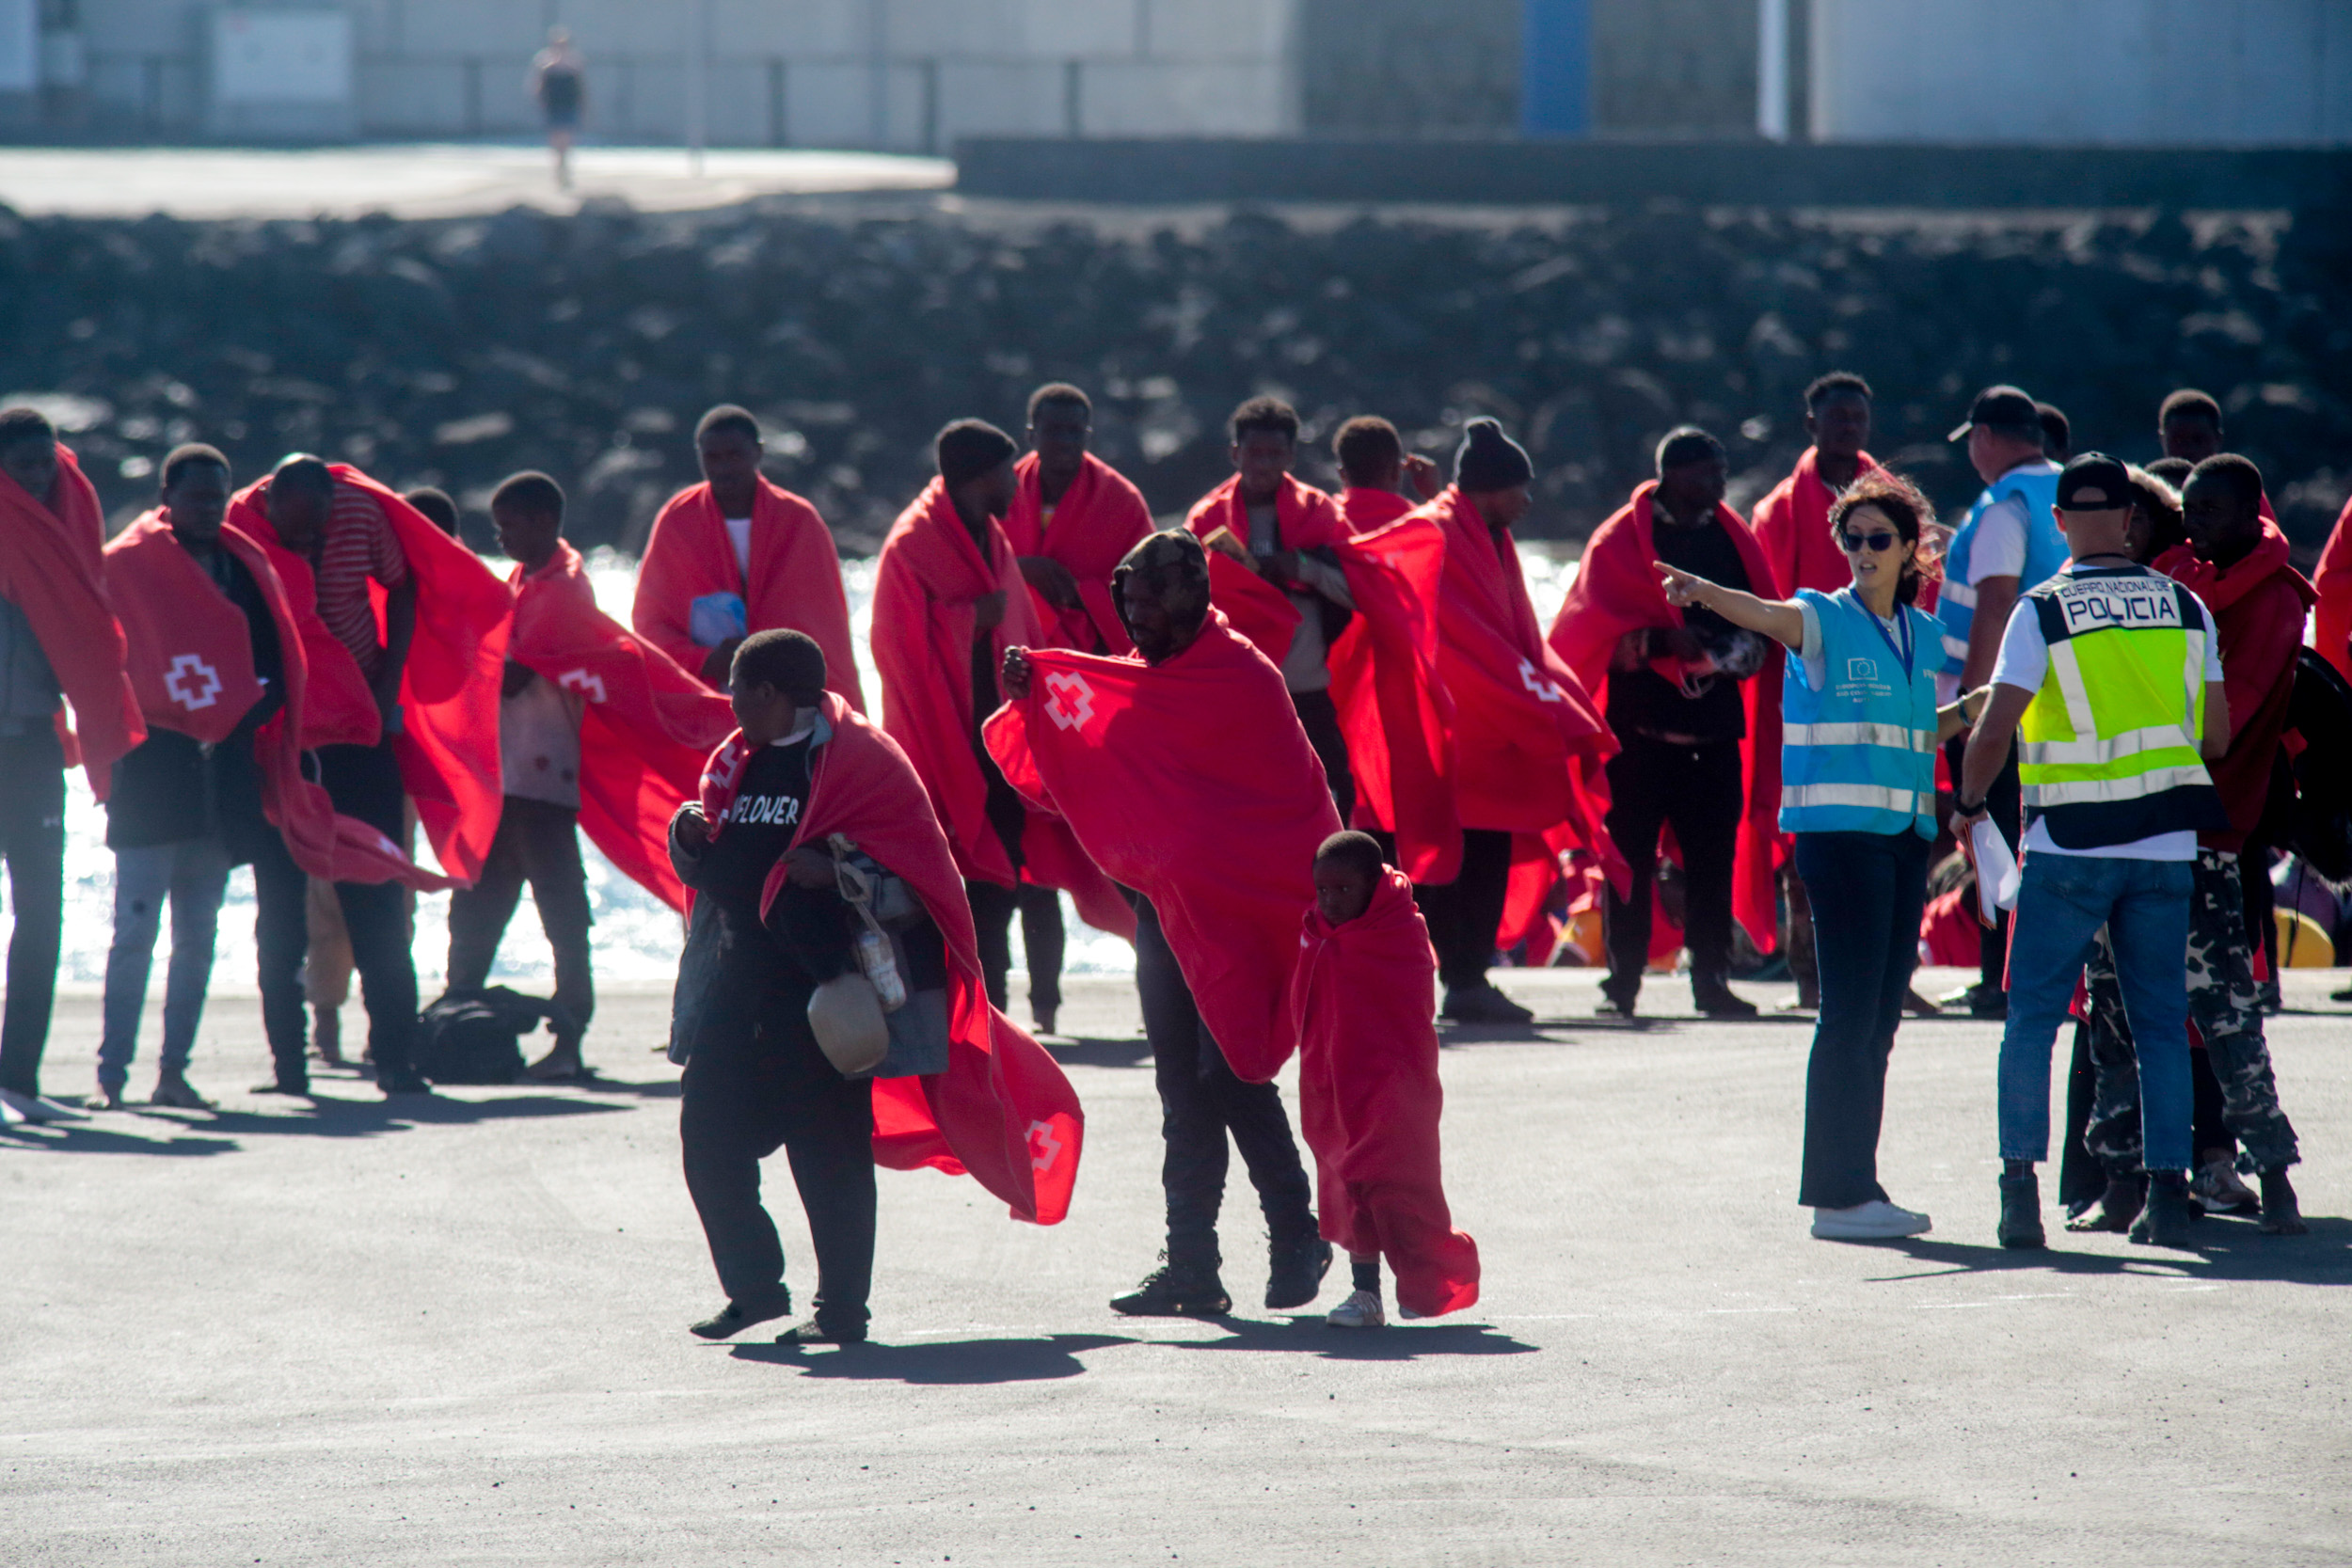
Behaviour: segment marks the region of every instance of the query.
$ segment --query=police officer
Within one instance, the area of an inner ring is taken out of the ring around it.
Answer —
[[[1986,797],[2017,738],[2026,833],[2009,968],[2009,1007],[1997,1074],[2002,1246],[2045,1245],[2035,1164],[2048,1157],[2050,1052],[2101,925],[2107,927],[2137,1057],[2149,1201],[2130,1231],[2134,1242],[2180,1247],[2187,1243],[2191,1108],[2184,966],[2198,832],[2226,830],[2227,818],[2203,760],[2223,753],[2231,732],[2215,624],[2189,589],[2133,562],[2124,549],[2134,491],[2122,463],[2101,452],[2086,452],[2069,463],[2056,484],[2056,518],[2071,556],[2063,572],[2026,592],[2009,615],[1993,674],[1994,693],[1965,749],[1952,826],[1963,836],[1987,816]]]

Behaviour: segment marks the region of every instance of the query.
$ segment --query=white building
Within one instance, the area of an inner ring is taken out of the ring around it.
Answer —
[[[111,139],[193,134],[447,137],[530,133],[538,121],[524,85],[529,62],[554,23],[568,26],[588,62],[588,134],[609,141],[677,141],[691,134],[698,74],[707,137],[717,143],[946,150],[958,135],[1283,135],[1298,128],[1291,0],[249,0],[233,8],[193,0],[0,0],[0,91],[70,96],[81,130]]]

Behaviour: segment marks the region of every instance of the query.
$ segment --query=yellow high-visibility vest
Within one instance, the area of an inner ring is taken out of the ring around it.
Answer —
[[[2200,752],[2205,692],[2206,632],[2201,607],[2188,588],[2137,566],[2065,573],[2029,591],[2020,603],[2037,617],[2049,655],[2045,675],[2020,724],[2020,774],[2027,823],[2042,820],[2055,844],[2077,850],[2119,844],[2170,831],[2226,831],[2227,816]]]

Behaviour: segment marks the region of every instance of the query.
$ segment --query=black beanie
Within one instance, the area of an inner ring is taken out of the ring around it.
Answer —
[[[1483,493],[1509,490],[1532,482],[1533,466],[1525,451],[1505,436],[1498,420],[1483,417],[1469,422],[1454,459],[1454,483],[1463,492]]]
[[[949,423],[939,434],[934,444],[940,478],[950,490],[1016,457],[1019,448],[1007,434],[982,420],[962,420]]]

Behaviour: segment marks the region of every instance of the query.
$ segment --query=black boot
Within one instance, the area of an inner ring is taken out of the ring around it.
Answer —
[[[1271,1243],[1269,1249],[1269,1278],[1263,1302],[1269,1310],[1292,1309],[1311,1304],[1318,1294],[1335,1255],[1329,1243],[1311,1231],[1298,1241]]]
[[[2134,1243],[2183,1249],[2190,1248],[2191,1210],[2185,1174],[2178,1172],[2152,1172],[2146,1206],[2131,1228],[2129,1238]]]
[[[1231,1300],[1220,1279],[1216,1259],[1178,1263],[1164,1250],[1160,1264],[1134,1291],[1111,1300],[1112,1309],[1125,1315],[1151,1316],[1221,1316],[1231,1311]]]
[[[2299,1235],[2308,1233],[2308,1227],[2300,1215],[2298,1200],[2289,1180],[2285,1166],[2273,1170],[2263,1170],[2260,1178],[2262,1196],[2260,1229],[2266,1234]]]
[[[1999,1178],[2000,1217],[1996,1234],[2001,1246],[2010,1249],[2037,1249],[2046,1246],[2046,1237],[2041,1213],[2037,1175],[2028,1164],[2020,1172],[2006,1172]]]

